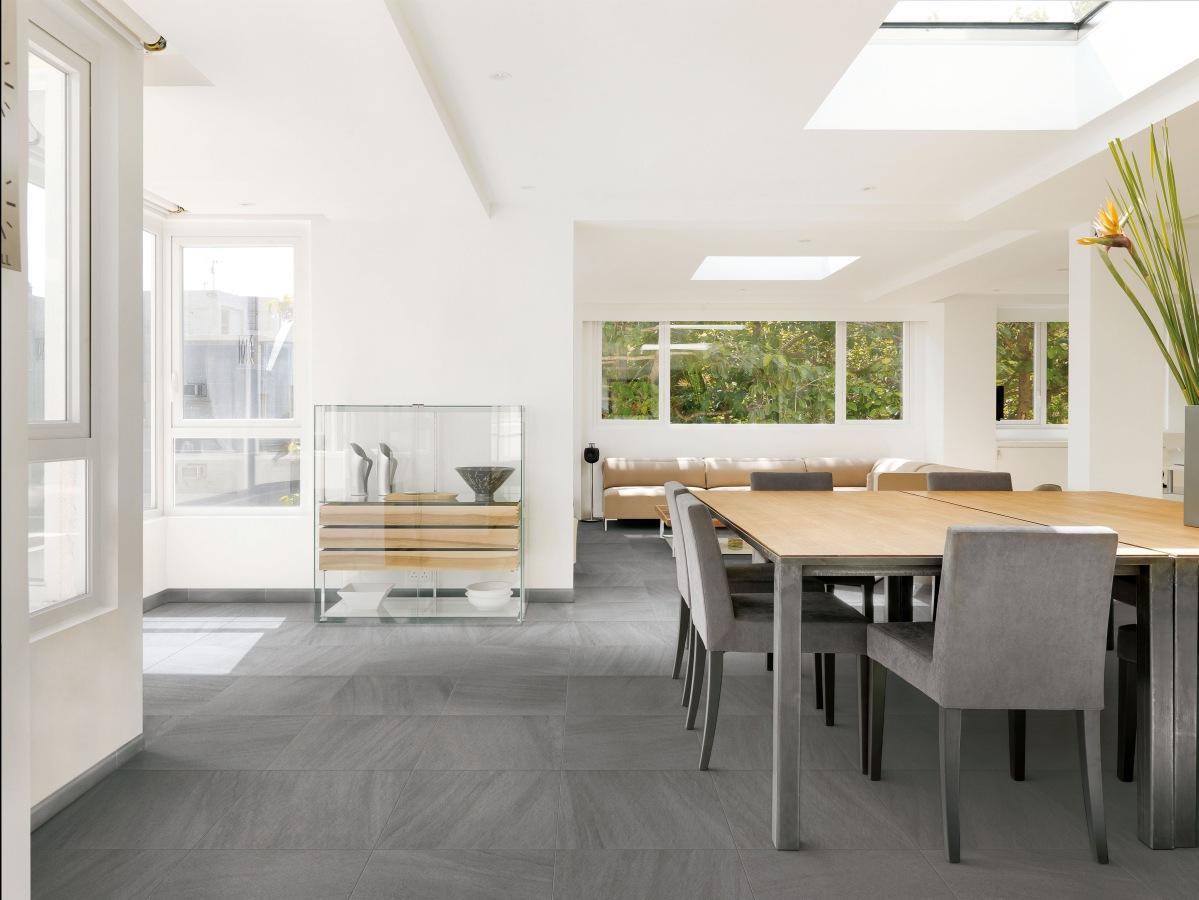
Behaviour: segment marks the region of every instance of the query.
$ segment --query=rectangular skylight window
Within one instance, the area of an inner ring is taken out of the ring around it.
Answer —
[[[822,280],[842,269],[860,257],[854,256],[707,256],[692,276],[691,280],[702,281],[813,281]]]
[[[1034,2],[1014,0],[899,0],[885,20],[882,27],[984,27],[1077,28],[1105,4],[1102,0],[1052,0],[1048,2]]]

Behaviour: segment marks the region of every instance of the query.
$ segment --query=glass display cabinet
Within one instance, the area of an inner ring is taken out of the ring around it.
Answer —
[[[315,586],[318,597],[317,621],[395,623],[428,620],[464,619],[521,622],[524,614],[523,557],[523,406],[397,406],[317,405],[314,418],[315,500]]]

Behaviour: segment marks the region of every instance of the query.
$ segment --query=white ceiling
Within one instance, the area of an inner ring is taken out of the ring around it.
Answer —
[[[1064,291],[1065,227],[1088,218],[1105,192],[1104,142],[1170,113],[1180,147],[1199,143],[1199,62],[1074,132],[854,132],[804,130],[804,125],[884,18],[893,1],[826,2],[695,0],[532,0],[484,4],[474,0],[271,0],[190,2],[132,0],[132,4],[213,86],[147,88],[146,182],[149,189],[196,211],[378,218],[479,215],[472,178],[490,205],[536,207],[576,221],[576,300],[624,302],[642,296],[683,304],[736,295],[774,303],[923,302],[956,293],[1044,294]],[[733,286],[689,281],[703,255],[859,254],[862,259],[822,283]],[[406,25],[433,92],[431,97],[392,17]],[[1181,159],[1199,187],[1199,152]],[[457,148],[438,117],[438,104],[459,141]]]

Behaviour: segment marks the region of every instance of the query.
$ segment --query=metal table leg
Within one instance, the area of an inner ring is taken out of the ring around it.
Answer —
[[[886,588],[887,622],[909,622],[913,620],[913,597],[914,583],[911,575],[886,576]]]
[[[1199,755],[1197,744],[1197,726],[1199,722],[1199,608],[1199,557],[1180,557],[1175,560],[1174,625],[1174,788],[1174,847],[1195,847],[1199,842],[1199,790],[1196,783]]]
[[[800,822],[800,702],[802,674],[800,644],[802,593],[802,564],[795,559],[783,557],[775,562],[774,650],[772,812],[772,836],[775,847],[780,850],[794,850],[799,848]]]
[[[1138,727],[1136,757],[1138,797],[1138,836],[1143,843],[1155,849],[1168,849],[1174,847],[1175,779],[1174,638],[1174,559],[1153,560],[1142,568],[1137,587],[1137,627],[1138,649],[1137,698],[1138,718],[1144,727]]]

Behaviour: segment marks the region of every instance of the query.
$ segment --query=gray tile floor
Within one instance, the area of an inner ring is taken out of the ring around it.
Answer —
[[[439,625],[406,627],[316,626],[302,604],[169,603],[145,616],[145,751],[34,834],[35,898],[572,898],[680,898],[921,897],[1193,897],[1199,884],[1199,851],[1148,851],[1135,838],[1135,788],[1108,777],[1105,785],[1112,865],[1091,864],[1086,849],[1072,720],[1065,714],[1030,715],[1028,781],[1018,785],[1007,778],[1004,714],[969,714],[965,721],[961,866],[946,866],[941,857],[935,713],[931,703],[891,680],[883,782],[871,784],[857,772],[854,665],[838,666],[837,725],[826,728],[812,705],[811,678],[805,681],[803,851],[779,854],[769,841],[770,681],[761,656],[729,656],[719,735],[709,772],[696,771],[699,735],[683,730],[678,683],[670,679],[676,608],[670,552],[653,529],[582,526],[574,604],[533,604],[524,626]],[[1104,716],[1106,769],[1113,764],[1114,698]]]

